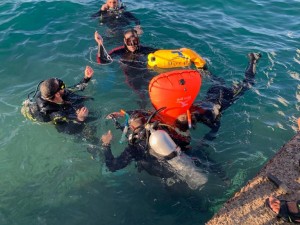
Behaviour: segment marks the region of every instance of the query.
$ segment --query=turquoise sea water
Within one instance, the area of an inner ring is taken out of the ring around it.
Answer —
[[[201,124],[192,133],[193,156],[203,151],[222,166],[230,181],[224,182],[215,174],[211,172],[207,185],[200,191],[192,191],[185,187],[167,186],[165,181],[144,172],[139,173],[133,165],[114,173],[107,172],[103,162],[92,161],[86,151],[87,143],[57,132],[51,125],[33,123],[23,118],[20,112],[22,102],[30,91],[34,90],[39,81],[53,76],[63,78],[68,85],[80,81],[86,64],[92,66],[95,71],[94,79],[86,90],[86,94],[95,96],[95,101],[87,103],[90,109],[100,118],[96,123],[99,135],[114,127],[103,119],[110,111],[138,108],[136,93],[125,84],[125,78],[117,61],[109,65],[99,66],[94,63],[95,45],[93,34],[96,29],[103,34],[107,50],[120,45],[109,38],[105,26],[99,25],[98,21],[90,18],[91,14],[97,11],[102,2],[85,0],[61,1],[1,0],[0,5],[0,144],[0,224],[8,225],[101,224],[111,225],[126,224],[152,225],[179,224],[205,224],[222,204],[259,171],[284,143],[296,133],[296,120],[299,116],[300,81],[300,24],[299,20],[300,0],[260,0],[242,1],[232,0],[190,1],[186,0],[162,1],[157,0],[125,1],[127,8],[140,19],[144,32],[141,40],[145,45],[169,49],[188,47],[198,52],[207,60],[210,70],[215,74],[224,78],[229,84],[242,79],[247,62],[246,53],[259,50],[263,56],[258,66],[256,85],[223,114],[221,128],[216,139],[201,146],[201,137],[209,130]],[[117,142],[121,133],[113,130],[116,141],[112,144],[116,155],[125,147]],[[197,99],[202,99],[211,82],[204,77],[202,90]]]

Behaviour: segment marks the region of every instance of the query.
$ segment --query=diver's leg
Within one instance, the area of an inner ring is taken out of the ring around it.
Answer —
[[[244,82],[248,83],[252,85],[253,85],[256,72],[256,65],[258,61],[261,57],[261,54],[259,53],[249,53],[248,55],[249,59],[249,63],[247,68],[246,69],[245,74],[245,78]]]
[[[248,55],[249,61],[248,65],[245,71],[245,77],[243,81],[233,86],[231,91],[232,93],[232,99],[230,100],[231,104],[237,99],[241,96],[254,84],[256,72],[256,65],[258,61],[261,57],[261,54],[259,53],[249,53]]]

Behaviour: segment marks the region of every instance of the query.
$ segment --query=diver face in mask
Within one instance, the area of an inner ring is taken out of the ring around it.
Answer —
[[[114,10],[118,8],[118,4],[119,4],[118,0],[107,0],[106,4],[106,8],[109,10]]]
[[[129,120],[129,124],[130,134],[128,137],[128,140],[130,144],[134,144],[139,140],[144,140],[146,136],[144,126],[146,122],[144,118],[140,117],[135,117],[137,118],[132,118]]]
[[[133,52],[137,51],[139,47],[139,38],[136,30],[132,29],[127,31],[124,34],[124,44],[128,51]]]
[[[129,127],[132,131],[133,133],[137,133],[141,131],[143,127],[143,123],[144,125],[142,118],[140,117],[136,118],[131,118],[129,121]]]

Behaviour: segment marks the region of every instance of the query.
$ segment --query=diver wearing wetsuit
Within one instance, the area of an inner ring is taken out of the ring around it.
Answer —
[[[105,24],[110,30],[113,33],[118,33],[118,31],[122,31],[125,27],[129,26],[132,22],[136,25],[136,28],[140,29],[140,21],[131,13],[127,11],[125,6],[122,2],[120,5],[118,0],[106,0],[108,1],[104,4],[103,4],[101,8],[98,12],[93,14],[92,17],[99,17],[99,20],[101,24]]]
[[[29,97],[23,104],[22,112],[25,117],[35,121],[44,122],[52,122],[56,127],[59,132],[63,132],[71,134],[78,133],[82,131],[84,127],[84,123],[87,119],[89,111],[83,104],[84,100],[93,99],[90,97],[77,95],[75,92],[84,90],[88,84],[94,72],[91,68],[87,66],[85,72],[85,76],[78,84],[73,86],[67,89],[63,81],[57,78],[51,78],[44,81],[40,83],[40,90],[37,94],[34,101],[30,101]]]
[[[126,82],[139,96],[142,101],[141,105],[142,109],[146,103],[144,102],[147,97],[146,91],[149,82],[156,73],[152,70],[148,70],[147,65],[147,58],[148,54],[156,51],[157,49],[140,45],[139,37],[135,29],[129,29],[124,34],[124,45],[120,47],[114,49],[107,55],[103,47],[103,41],[100,35],[95,31],[95,39],[98,44],[98,48],[97,61],[100,64],[104,64],[108,63],[112,61],[112,59],[119,58],[121,65],[123,71],[126,77]]]
[[[116,48],[110,51],[108,55],[105,52],[103,46],[103,41],[101,37],[96,30],[94,37],[96,42],[97,42],[98,46],[97,62],[100,64],[103,64],[111,62],[111,58],[114,58],[119,57],[121,62],[129,66],[137,67],[141,68],[145,68],[147,64],[147,58],[148,54],[153,52],[157,50],[156,48],[141,46],[140,43],[139,37],[137,31],[134,29],[130,29],[124,32],[124,45]]]
[[[175,180],[180,180],[188,184],[191,189],[197,189],[202,187],[207,182],[207,178],[203,171],[196,167],[192,159],[185,155],[169,136],[167,133],[161,130],[152,130],[150,133],[146,134],[147,130],[143,129],[146,122],[144,117],[134,117],[129,120],[129,126],[128,145],[118,157],[114,157],[111,151],[110,143],[112,139],[112,133],[109,131],[101,137],[102,143],[102,150],[104,155],[107,168],[112,172],[124,168],[133,161],[135,161],[139,170],[146,170],[150,175],[154,175],[163,178],[175,178]]]
[[[248,53],[249,61],[248,66],[245,72],[245,77],[243,81],[229,88],[229,87],[224,86],[223,81],[219,78],[217,78],[218,82],[207,90],[206,96],[204,100],[193,103],[190,109],[192,119],[193,127],[198,121],[206,125],[211,128],[211,131],[205,135],[205,139],[212,140],[220,127],[220,118],[223,111],[225,110],[244,94],[248,90],[254,85],[255,76],[256,72],[256,65],[261,56],[260,53]],[[181,115],[176,119],[175,124],[181,131],[188,131],[188,123],[186,114],[183,115]]]

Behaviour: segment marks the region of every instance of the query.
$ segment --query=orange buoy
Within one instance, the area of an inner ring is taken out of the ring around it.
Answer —
[[[172,125],[178,116],[187,112],[191,106],[198,94],[200,90],[202,82],[200,73],[195,70],[176,70],[171,72],[163,73],[155,77],[150,81],[149,88],[149,93],[152,104],[155,108],[155,109],[159,109],[163,107],[167,108],[159,113],[160,117],[163,121],[165,123]]]

